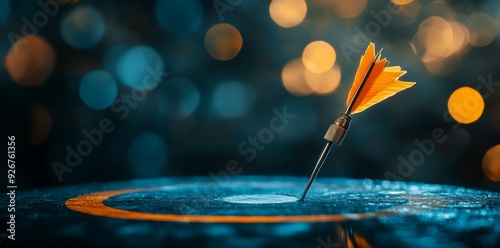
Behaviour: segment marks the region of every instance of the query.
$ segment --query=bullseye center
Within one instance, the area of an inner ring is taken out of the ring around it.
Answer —
[[[284,195],[270,194],[250,194],[246,195],[236,195],[223,198],[222,200],[226,202],[240,204],[271,204],[286,203],[295,202],[299,200],[299,198],[291,196]]]

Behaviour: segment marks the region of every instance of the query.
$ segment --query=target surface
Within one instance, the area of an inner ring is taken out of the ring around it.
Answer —
[[[169,178],[95,184],[31,191],[19,195],[18,203],[20,210],[17,227],[18,244],[68,244],[101,246],[114,245],[125,247],[141,245],[147,247],[168,246],[225,247],[286,247],[341,247],[350,244],[390,247],[404,246],[409,247],[463,247],[472,246],[495,247],[500,244],[500,197],[498,193],[447,186],[410,183],[334,178],[319,178],[304,201],[297,201],[308,179],[291,177],[256,177],[233,177],[223,182],[206,177],[184,178]]]

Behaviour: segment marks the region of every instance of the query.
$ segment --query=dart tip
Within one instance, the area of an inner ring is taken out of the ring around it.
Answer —
[[[303,202],[308,192],[309,188],[312,183],[310,180],[306,186],[306,187],[300,199],[299,198],[299,202]]]
[[[308,192],[304,192],[301,197],[298,201],[301,202],[303,202],[307,193]]]
[[[332,142],[327,142],[317,162],[309,179],[308,183],[307,183],[301,198],[300,201],[303,201],[311,186],[320,170],[324,161],[326,158],[331,148],[332,144]]]

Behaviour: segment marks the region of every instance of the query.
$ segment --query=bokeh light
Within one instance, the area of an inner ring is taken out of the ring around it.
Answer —
[[[243,39],[239,31],[233,26],[229,24],[224,23],[220,24],[216,24],[207,31],[205,38],[205,47],[208,53],[214,58],[218,60],[224,61],[232,59],[237,56],[241,49],[243,44]]]
[[[128,158],[129,164],[133,170],[136,174],[144,177],[157,176],[165,166],[167,158],[167,146],[163,138],[157,134],[152,132],[144,132],[134,138],[129,147],[128,152]]]
[[[424,30],[423,34],[425,34],[424,43],[427,49],[427,50],[424,56],[424,61],[427,55],[430,59],[437,58],[445,58],[449,56],[453,51],[450,45],[453,41],[453,30],[451,26],[448,21],[443,18],[437,16],[433,16],[428,18],[421,23],[420,26]]]
[[[90,108],[98,110],[106,108],[110,106],[114,101],[116,97],[118,92],[118,88],[116,83],[113,77],[108,73],[102,70],[97,70],[90,72],[84,76],[80,84],[79,90],[79,94],[81,99]]]
[[[467,28],[470,30],[470,38],[469,42],[472,46],[479,47],[485,46],[489,44],[493,41],[497,34],[497,29],[495,20],[489,15],[485,13],[474,13],[467,18],[466,23]]]
[[[238,117],[246,113],[253,103],[254,99],[253,91],[243,84],[237,81],[227,81],[219,84],[215,89],[212,95],[212,104],[216,112],[221,116],[225,118],[233,118]]]
[[[189,116],[193,114],[198,107],[200,100],[200,93],[194,83],[190,80],[185,78],[179,77],[175,77],[170,79],[169,79],[161,84],[158,89],[158,94],[156,99],[159,111],[163,113],[172,118],[184,118]]]
[[[484,173],[489,179],[496,182],[500,182],[500,145],[496,145],[488,150],[485,154],[482,161],[482,165]]]
[[[323,73],[331,69],[334,64],[336,60],[336,53],[334,49],[331,45],[324,41],[315,41],[310,43],[304,48],[302,56],[302,61],[305,67],[310,71],[314,73]]]
[[[415,53],[420,57],[427,71],[433,75],[446,75],[452,73],[458,66],[457,64],[459,61],[455,55],[462,55],[464,50],[468,45],[470,34],[466,26],[457,21],[451,21],[439,16],[430,16],[420,23],[418,30],[414,36],[411,43]]]
[[[310,70],[305,70],[304,75],[307,85],[314,93],[321,94],[329,94],[335,91],[338,87],[340,83],[341,77],[341,71],[339,66],[334,66],[333,68],[323,73],[315,73],[308,71]]]
[[[12,46],[5,59],[5,66],[10,77],[20,86],[37,86],[44,82],[52,72],[55,62],[55,53],[52,46],[45,40],[37,36],[30,37],[24,37],[16,41]]]
[[[42,143],[48,136],[51,130],[53,123],[52,115],[50,113],[45,107],[38,103],[32,103],[31,108],[31,139],[30,141],[31,145],[36,145]]]
[[[450,114],[456,121],[460,123],[467,124],[474,122],[479,119],[483,112],[484,108],[484,101],[482,97],[479,92],[472,88],[468,87],[461,87],[453,92],[448,101],[448,110]]]
[[[0,26],[7,20],[10,13],[10,0],[2,0],[4,1],[0,1]]]
[[[272,0],[269,7],[270,16],[275,23],[282,27],[287,28],[293,27],[299,25],[304,19],[307,13],[307,5],[305,0]]]
[[[164,62],[163,60],[156,50],[148,46],[136,46],[129,49],[120,59],[117,66],[117,73],[120,80],[124,85],[131,87],[142,86],[145,82],[145,85],[152,85],[161,81],[161,73],[163,73],[165,69]]]
[[[291,93],[298,96],[303,96],[311,94],[313,91],[307,84],[305,77],[305,73],[306,69],[301,59],[294,59],[285,65],[283,69],[281,74],[282,78],[282,82],[286,90]]]
[[[459,52],[464,49],[465,49],[468,44],[468,42],[470,39],[470,33],[467,27],[462,24],[462,23],[455,21],[450,21],[449,23],[453,31],[453,37],[452,50],[454,53]]]
[[[105,32],[105,23],[103,18],[99,12],[95,8],[88,6],[78,6],[62,18],[61,27],[61,34],[64,40],[70,45],[75,48],[84,49],[94,47],[101,39]]]
[[[367,0],[351,0],[347,1],[343,0],[332,0],[331,3],[334,9],[339,16],[343,18],[353,18],[358,16],[363,12],[366,7],[367,3]]]
[[[456,21],[450,21],[438,16],[431,16],[426,19],[419,25],[419,29],[415,35],[413,41],[418,53],[422,55],[422,60],[425,62],[430,62],[434,60],[443,59],[448,57],[460,51],[465,48],[469,40],[469,31],[464,25]]]
[[[179,36],[190,34],[196,31],[201,25],[203,18],[203,10],[200,1],[196,0],[184,0],[180,1],[170,0],[158,0],[156,7],[156,19],[160,27],[170,34],[175,36]]]
[[[392,0],[390,1],[397,5],[405,5],[409,4],[413,2],[413,0]]]

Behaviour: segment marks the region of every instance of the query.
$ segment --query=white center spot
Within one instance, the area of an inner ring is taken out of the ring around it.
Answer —
[[[291,196],[282,195],[268,194],[253,194],[251,195],[238,195],[226,197],[222,199],[223,201],[231,203],[244,204],[271,204],[284,203],[295,202],[299,200],[299,198]]]

